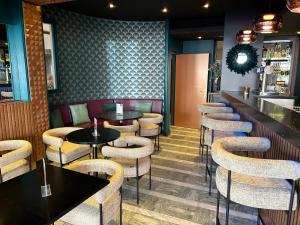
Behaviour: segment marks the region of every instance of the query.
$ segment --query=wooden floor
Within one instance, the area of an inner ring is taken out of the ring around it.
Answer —
[[[161,151],[155,153],[152,157],[152,190],[148,190],[148,175],[145,175],[140,181],[140,205],[136,205],[135,191],[136,191],[134,178],[124,182],[123,189],[123,194],[124,198],[123,205],[123,224],[128,225],[169,225],[173,224],[182,225],[215,225],[216,195],[215,185],[211,196],[208,195],[208,186],[205,180],[205,166],[198,157],[199,135],[199,131],[195,129],[172,127],[169,137],[161,136]],[[230,225],[252,225],[256,224],[256,210],[235,204],[231,205]],[[224,224],[224,199],[222,199],[221,206],[221,224]],[[116,221],[111,221],[110,225],[118,224],[118,216],[116,216]],[[67,225],[59,220],[55,225]]]

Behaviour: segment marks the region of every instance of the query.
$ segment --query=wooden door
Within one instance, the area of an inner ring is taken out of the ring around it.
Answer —
[[[208,76],[209,54],[184,54],[176,56],[176,70],[175,93],[175,100],[174,121],[174,125],[177,126],[192,128],[199,128],[200,113],[198,110],[199,104],[206,102],[207,90]]]

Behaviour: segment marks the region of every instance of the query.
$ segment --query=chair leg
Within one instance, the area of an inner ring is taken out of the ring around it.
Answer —
[[[158,141],[158,151],[160,151],[160,140],[159,133],[157,137]]]
[[[62,155],[61,148],[59,148],[59,153],[60,167],[62,167],[63,166],[62,161]]]
[[[231,181],[231,171],[228,171],[228,175],[227,190],[226,205],[226,220],[225,225],[228,225],[229,223],[229,218],[230,202],[230,197]]]
[[[210,171],[209,176],[210,174],[209,178],[210,176],[209,185],[209,195],[211,195],[212,183],[212,168],[213,160],[211,157],[210,162]]]
[[[102,204],[99,204],[100,214],[100,225],[103,225],[103,215]]]
[[[149,190],[151,190],[152,182],[152,174],[151,161],[151,155],[149,156],[150,158],[150,164],[149,177]]]
[[[206,147],[206,164],[205,177],[205,182],[207,182],[208,168],[208,145],[204,146]]]
[[[3,180],[1,168],[0,169],[0,185],[3,181]]]
[[[120,189],[120,199],[121,197],[120,202],[120,225],[122,225],[122,200],[123,202],[122,197],[122,186]]]
[[[219,212],[220,198],[220,193],[221,192],[217,191],[217,202],[216,217],[216,225],[220,225],[219,216]]]
[[[294,196],[295,192],[296,183],[293,179],[292,183],[292,187],[290,199],[289,209],[288,214],[287,221],[287,225],[290,225],[291,224],[292,212],[293,204],[294,200]]]
[[[136,159],[136,180],[137,190],[136,195],[137,201],[137,205],[139,205],[139,168],[138,159]]]
[[[29,158],[29,169],[31,172],[32,168],[32,155],[30,155]]]
[[[259,209],[257,209],[257,225],[260,225],[260,220]]]

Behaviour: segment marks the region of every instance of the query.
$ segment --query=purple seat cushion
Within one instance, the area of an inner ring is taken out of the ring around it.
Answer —
[[[87,106],[89,114],[90,119],[93,120],[93,118],[97,118],[98,119],[100,114],[104,111],[103,106],[103,104],[109,104],[113,103],[113,100],[105,99],[103,100],[90,100],[87,102]]]

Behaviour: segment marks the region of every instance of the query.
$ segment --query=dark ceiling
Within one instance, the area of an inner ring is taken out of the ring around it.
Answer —
[[[246,1],[242,0],[87,0],[76,0],[71,2],[56,4],[60,8],[95,17],[105,18],[127,20],[162,20],[169,19],[170,32],[175,38],[188,40],[197,38],[200,34],[205,39],[209,39],[211,38],[218,39],[222,38],[223,33],[224,19],[226,12],[234,10],[247,9],[259,9],[262,11],[271,11],[280,13],[284,13],[293,21],[294,16],[287,12],[285,5],[287,0],[250,0]],[[107,8],[109,3],[115,4],[117,8],[111,9]],[[168,7],[168,13],[165,14],[161,11],[163,7]],[[207,9],[203,8],[203,5],[208,2],[211,6]]]

